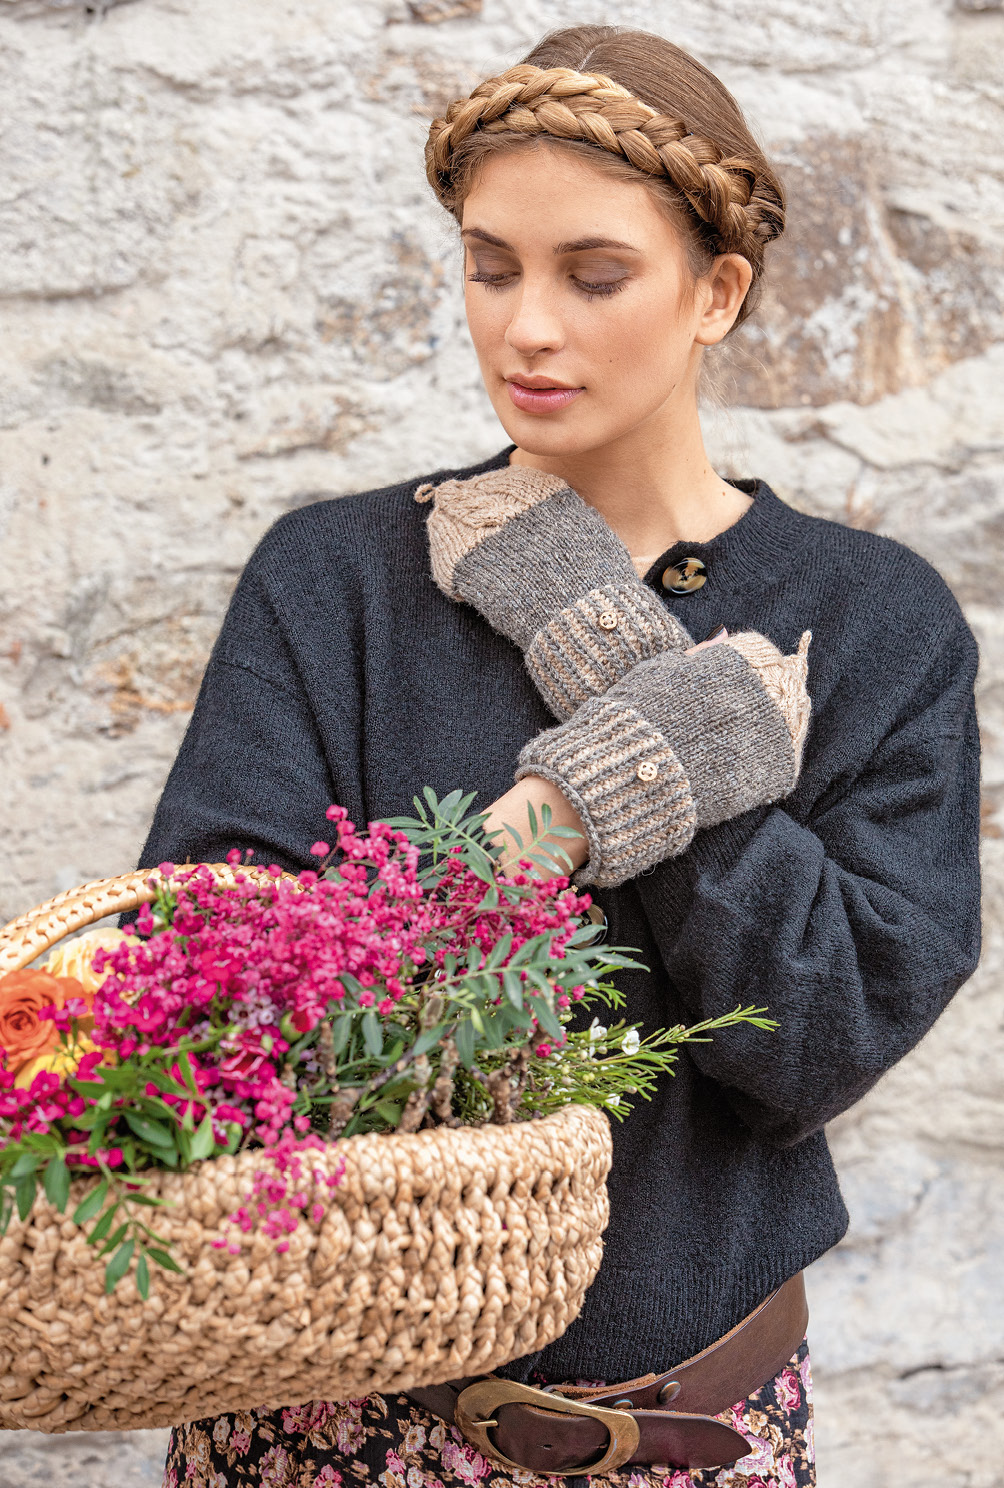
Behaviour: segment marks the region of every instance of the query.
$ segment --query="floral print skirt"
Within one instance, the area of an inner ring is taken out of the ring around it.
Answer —
[[[413,1488],[561,1488],[589,1488],[595,1482],[587,1475],[562,1479],[497,1467],[451,1427],[402,1396],[375,1396],[334,1404],[319,1401],[277,1411],[257,1410],[206,1419],[175,1428],[170,1440],[162,1488],[229,1488],[253,1484],[265,1488]],[[597,1488],[815,1488],[810,1360],[806,1342],[774,1379],[719,1417],[747,1437],[750,1451],[732,1467],[691,1471],[653,1467],[616,1471],[595,1480]]]

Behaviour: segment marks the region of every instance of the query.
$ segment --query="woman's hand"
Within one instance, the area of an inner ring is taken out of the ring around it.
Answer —
[[[571,874],[578,870],[590,855],[590,844],[583,820],[558,785],[539,776],[526,775],[490,807],[485,829],[503,847],[501,865],[509,869],[520,859],[533,836],[528,808],[532,807],[539,830],[545,805],[550,809],[552,825],[574,831],[579,835],[573,838],[563,836],[545,837],[542,844],[545,851],[552,847],[568,857],[570,864],[563,855],[556,858],[556,872]],[[690,656],[728,639],[728,631],[722,626],[718,631],[686,652]],[[511,832],[513,826],[520,835],[524,846],[521,850]]]
[[[559,850],[571,860],[571,865],[561,856],[556,858],[554,871],[558,874],[570,874],[583,865],[590,852],[582,821],[568,800],[554,783],[529,774],[490,806],[485,829],[503,848],[501,865],[510,870],[523,855],[533,836],[530,823],[528,807],[532,806],[539,829],[543,807],[550,807],[552,825],[573,830],[578,833],[577,837],[548,837],[542,844],[545,851]],[[522,851],[507,827],[514,827],[524,843]]]
[[[470,603],[495,628],[524,650],[528,672],[556,717],[566,718],[586,699],[601,695],[639,662],[670,650],[684,650],[692,640],[658,595],[639,578],[626,547],[600,514],[558,477],[526,467],[510,467],[418,489],[416,501],[435,501],[427,526],[434,581],[449,598]]]
[[[541,777],[560,791],[582,824],[591,851],[583,880],[600,886],[617,885],[686,850],[696,831],[783,798],[795,789],[811,708],[807,685],[808,631],[793,655],[785,656],[765,637],[751,631],[727,638],[720,634],[684,653],[668,652],[639,664],[602,697],[588,700],[568,721],[531,739],[520,755],[516,778]]]
[[[700,642],[688,648],[684,654],[693,655],[714,645],[727,642],[729,638],[728,632],[725,626],[720,626],[716,631]]]

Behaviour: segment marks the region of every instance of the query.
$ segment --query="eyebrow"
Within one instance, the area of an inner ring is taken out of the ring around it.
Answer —
[[[575,240],[562,242],[557,245],[554,250],[555,256],[596,249],[609,248],[636,252],[640,251],[632,245],[600,236],[591,236]],[[462,238],[472,238],[513,251],[511,245],[499,237],[479,228],[469,228],[462,231]]]

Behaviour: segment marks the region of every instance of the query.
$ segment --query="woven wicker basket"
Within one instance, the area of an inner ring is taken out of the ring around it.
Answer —
[[[345,1166],[339,1186],[319,1189],[328,1211],[319,1227],[300,1224],[285,1255],[256,1233],[238,1256],[211,1245],[247,1192],[261,1153],[247,1152],[202,1163],[183,1175],[163,1172],[152,1189],[175,1204],[155,1214],[158,1232],[170,1238],[185,1275],[157,1270],[145,1303],[128,1276],[106,1297],[103,1263],[68,1216],[94,1180],[76,1181],[65,1216],[40,1195],[24,1224],[15,1217],[0,1244],[0,1426],[53,1432],[158,1427],[234,1410],[360,1397],[487,1371],[559,1338],[577,1314],[600,1264],[611,1148],[608,1120],[594,1108],[573,1106],[544,1119],[507,1126],[354,1137],[330,1143],[315,1165],[323,1175]],[[0,974],[27,964],[72,930],[152,898],[142,871],[65,893],[0,930]],[[229,881],[231,870],[215,866],[220,881]]]

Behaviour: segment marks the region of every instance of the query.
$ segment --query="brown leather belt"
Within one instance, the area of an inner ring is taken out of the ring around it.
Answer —
[[[655,1464],[686,1468],[713,1468],[732,1464],[749,1451],[746,1438],[714,1417],[744,1399],[776,1375],[795,1354],[805,1333],[808,1316],[803,1277],[801,1272],[778,1289],[737,1326],[706,1349],[667,1372],[597,1389],[562,1385],[537,1389],[494,1376],[470,1377],[406,1392],[416,1403],[457,1427],[479,1450],[507,1467],[554,1475],[603,1475],[627,1464]]]

